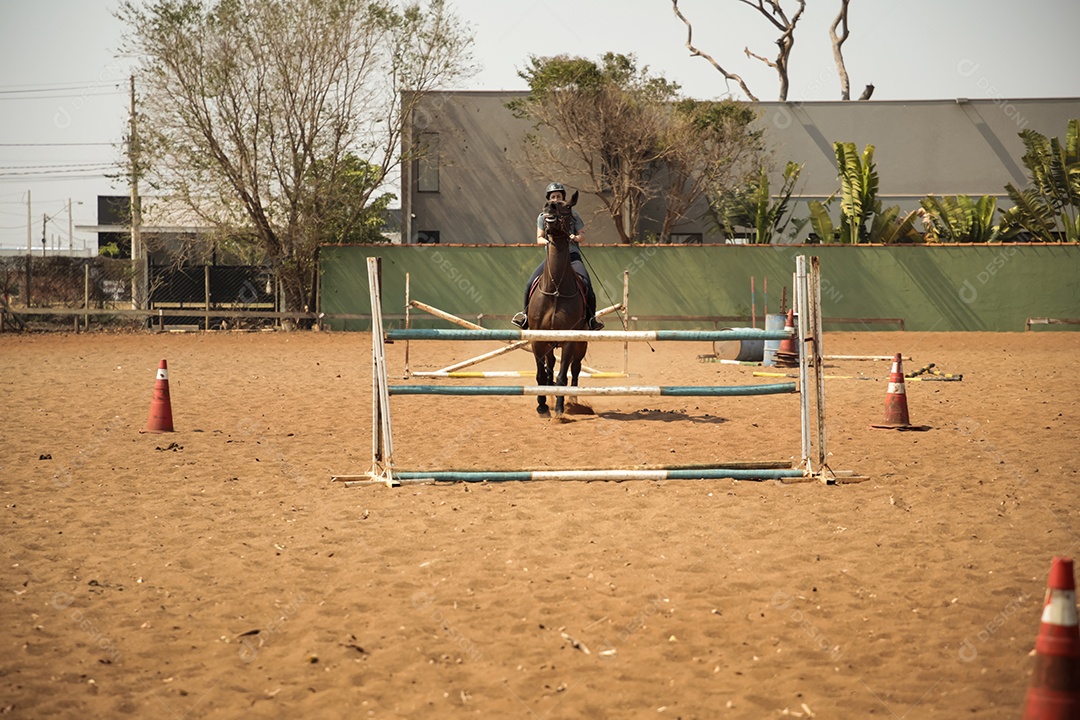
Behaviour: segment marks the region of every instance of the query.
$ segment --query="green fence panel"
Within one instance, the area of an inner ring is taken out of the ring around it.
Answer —
[[[779,312],[783,291],[791,308],[792,275],[798,254],[821,258],[822,311],[826,329],[871,330],[898,329],[873,320],[901,318],[907,331],[1023,331],[1028,317],[1080,318],[1080,245],[997,244],[993,245],[811,246],[586,246],[583,250],[601,307],[621,302],[624,272],[628,273],[632,316],[750,316],[752,277],[754,307],[761,327],[766,304],[770,313]],[[373,255],[383,258],[383,310],[392,325],[400,325],[405,303],[405,275],[409,274],[411,298],[489,327],[506,327],[507,318],[522,308],[524,283],[544,255],[541,246],[327,246],[321,249],[320,310],[328,314],[369,315],[366,258]],[[366,319],[331,319],[327,324],[334,330],[368,330],[371,323]],[[640,322],[637,327],[713,327],[715,321]],[[414,326],[445,327],[446,322],[414,310]],[[871,320],[865,323],[829,323],[829,318]]]

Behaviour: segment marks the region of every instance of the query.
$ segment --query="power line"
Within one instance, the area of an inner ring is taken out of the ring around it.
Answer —
[[[0,183],[12,183],[19,182],[21,183],[36,180],[47,181],[51,182],[55,181],[70,180],[89,180],[93,179],[112,180],[113,178],[104,173],[89,173],[87,174],[53,175],[46,177],[38,175],[28,175],[11,177],[0,175]]]
[[[92,142],[44,142],[40,143],[0,143],[0,147],[58,147],[81,146],[113,146],[120,143]]]
[[[97,80],[89,80],[81,82],[42,83],[20,84],[12,84],[0,86],[0,93],[37,92],[59,91],[73,89],[77,89],[103,85],[108,84]]]
[[[19,176],[33,176],[69,173],[78,168],[75,167],[67,167],[67,168],[51,170],[46,169],[27,172],[0,172],[0,178],[9,178]],[[94,170],[114,170],[119,168],[119,164],[93,164],[95,165],[77,166],[85,169],[85,171]]]
[[[58,169],[96,168],[102,166],[116,164],[111,161],[94,161],[96,162],[76,163],[55,163],[39,165],[26,165],[0,166],[0,170],[33,170],[38,169],[43,170]]]
[[[66,94],[17,97],[0,97],[0,101],[9,100],[30,100],[59,99],[85,97],[100,97],[114,95],[122,95],[124,91],[94,92],[87,92],[83,92]]]

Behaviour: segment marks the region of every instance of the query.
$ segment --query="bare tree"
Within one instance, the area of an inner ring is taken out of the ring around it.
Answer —
[[[830,28],[830,36],[832,43],[834,58],[837,68],[841,86],[841,100],[850,100],[850,83],[842,51],[842,46],[849,36],[848,15],[849,0],[840,0],[841,7]],[[838,28],[841,28],[840,34],[836,33]]]
[[[782,33],[776,42],[779,49],[775,61],[754,53],[747,47],[743,49],[747,56],[760,60],[777,72],[780,84],[779,101],[786,101],[789,88],[789,62],[795,39],[795,29],[805,9],[806,0],[797,0],[798,9],[789,17],[778,0],[737,0],[739,2],[755,9]],[[705,57],[727,80],[736,80],[743,91],[752,101],[758,101],[740,77],[723,69],[716,61],[693,46],[691,42],[692,26],[678,8],[678,0],[672,0],[674,13],[687,25],[688,31],[687,48],[691,51],[691,55]]]
[[[142,150],[155,188],[183,201],[204,220],[242,242],[253,243],[281,275],[289,310],[314,307],[314,261],[319,243],[346,238],[370,223],[370,201],[400,159],[399,145],[404,123],[424,93],[471,72],[470,36],[437,0],[426,11],[414,2],[401,10],[391,0],[216,0],[208,5],[200,0],[154,0],[150,4],[124,0],[117,15],[127,26],[124,49],[142,61],[139,73]]]
[[[691,24],[678,8],[678,0],[672,0],[674,13],[687,27],[687,40],[685,44],[686,48],[690,51],[692,57],[702,57],[705,59],[728,80],[733,80],[737,82],[744,93],[751,100],[757,102],[758,98],[752,93],[742,78],[738,75],[725,70],[718,62],[709,55],[692,44],[692,35],[693,29]]]

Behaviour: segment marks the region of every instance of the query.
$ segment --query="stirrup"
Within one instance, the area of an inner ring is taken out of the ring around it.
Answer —
[[[527,315],[523,312],[519,312],[512,318],[511,323],[514,325],[522,329],[525,329],[527,325]]]
[[[589,329],[592,331],[597,331],[601,330],[605,327],[604,323],[594,316],[589,322]]]

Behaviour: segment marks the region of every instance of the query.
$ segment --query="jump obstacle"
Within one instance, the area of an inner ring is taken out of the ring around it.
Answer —
[[[406,339],[404,378],[414,377],[447,378],[486,378],[529,377],[535,375],[535,370],[511,371],[467,371],[463,369],[516,350],[530,352],[529,341],[517,340],[502,348],[461,361],[435,371],[422,371],[410,372],[410,344]],[[411,328],[411,309],[417,309],[454,324],[473,330],[484,330],[482,326],[420,301],[411,298],[410,273],[405,274],[405,329]],[[628,377],[628,343],[624,343],[622,372],[600,371],[583,364],[580,377],[601,378]],[[597,318],[628,308],[629,298],[629,272],[624,270],[623,283],[623,302],[598,310],[595,314]],[[628,313],[624,312],[620,318],[624,329],[628,329],[626,317]]]
[[[798,323],[799,360],[798,384],[792,382],[737,386],[605,387],[531,386],[479,386],[389,385],[385,348],[385,340],[510,340],[515,342],[577,340],[592,342],[615,341],[703,341],[753,339],[785,340],[793,337],[795,330],[760,331],[749,329],[702,331],[613,331],[384,329],[381,296],[381,267],[379,257],[367,258],[372,318],[372,468],[366,475],[334,475],[331,479],[349,486],[375,484],[395,486],[408,482],[458,482],[548,480],[650,480],[814,478],[829,482],[836,476],[827,466],[821,345],[820,270],[818,257],[797,256],[794,276]],[[686,466],[633,469],[482,471],[435,470],[403,471],[395,466],[389,396],[394,395],[569,395],[745,396],[783,393],[799,393],[801,413],[801,460],[793,467],[782,467],[789,463],[761,463],[731,462],[722,467]],[[810,391],[815,395],[816,439],[811,435]],[[815,377],[812,384],[809,377],[811,368]]]

